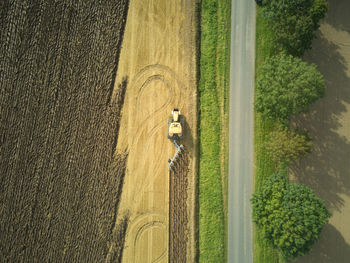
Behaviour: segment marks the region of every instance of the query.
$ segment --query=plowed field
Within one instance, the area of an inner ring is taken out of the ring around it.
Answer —
[[[64,0],[60,1],[0,0],[0,229],[0,262],[83,262],[115,262],[120,258],[128,217],[121,218],[121,224],[115,225],[125,169],[126,157],[125,153],[115,154],[115,146],[117,142],[121,109],[123,104],[126,86],[126,81],[117,89],[112,100],[111,95],[113,91],[128,5],[128,0],[104,1],[85,0],[77,1]]]
[[[127,231],[123,256],[123,262],[168,262],[169,252],[169,232],[175,231],[183,237],[172,241],[173,251],[184,251],[181,259],[171,260],[171,262],[194,262],[194,206],[195,156],[196,104],[195,1],[131,0],[130,3],[123,44],[119,63],[118,76],[128,76],[129,84],[126,94],[117,149],[117,152],[127,150],[129,154],[125,179],[120,207],[120,215],[129,214],[129,225]],[[180,202],[178,197],[169,207],[169,186],[170,182],[167,159],[173,157],[176,148],[167,138],[167,120],[173,107],[178,107],[186,119],[185,136],[184,143],[188,156],[183,174],[187,178],[171,181],[177,184],[174,188],[186,205],[182,206],[175,202]],[[174,205],[186,211],[178,212],[178,224],[182,224],[182,230],[173,225],[169,225],[169,210],[174,212]]]

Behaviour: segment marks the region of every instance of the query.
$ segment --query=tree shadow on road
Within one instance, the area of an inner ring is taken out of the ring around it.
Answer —
[[[291,262],[298,263],[348,263],[350,256],[350,246],[346,242],[339,231],[333,226],[327,223],[324,227],[319,240],[315,245],[309,254],[296,260]],[[329,244],[332,244],[331,249]]]

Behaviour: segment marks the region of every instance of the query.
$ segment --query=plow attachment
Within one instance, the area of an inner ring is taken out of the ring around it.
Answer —
[[[169,165],[169,170],[171,171],[177,164],[180,156],[184,151],[184,146],[182,144],[180,145],[179,146],[175,139],[174,141],[172,141],[176,147],[177,150],[173,157],[174,158],[170,158],[168,159]]]

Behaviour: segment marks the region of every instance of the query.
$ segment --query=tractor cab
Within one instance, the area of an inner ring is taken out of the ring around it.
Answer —
[[[168,118],[168,139],[173,140],[178,140],[183,138],[184,134],[183,135],[184,119],[182,115],[181,115],[179,110],[177,109],[179,108],[174,108],[171,113],[173,114]]]

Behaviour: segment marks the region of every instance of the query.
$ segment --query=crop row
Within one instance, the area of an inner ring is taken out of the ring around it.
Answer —
[[[112,95],[128,4],[127,0],[101,2],[91,1],[1,1],[0,12],[0,57],[0,167],[0,257],[3,262],[100,262],[106,258],[110,246],[117,242],[115,224],[126,160],[125,156],[114,154],[118,133],[120,115],[127,82],[121,84],[116,95]]]

